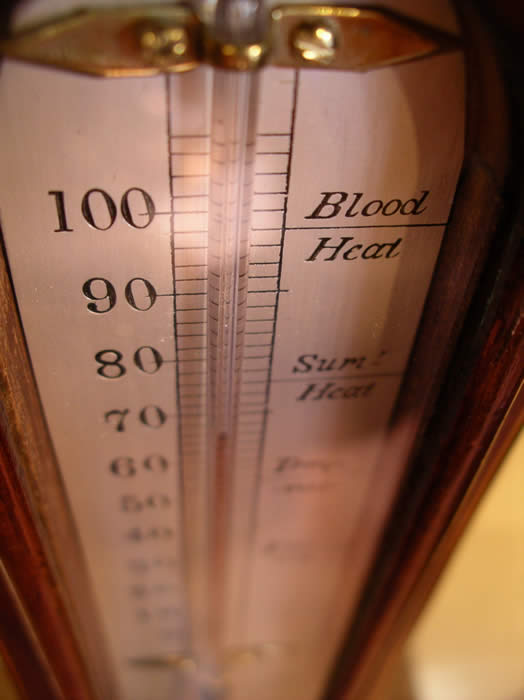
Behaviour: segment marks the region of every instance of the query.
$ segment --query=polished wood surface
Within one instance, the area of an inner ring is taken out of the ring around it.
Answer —
[[[90,685],[61,600],[31,515],[4,444],[0,443],[0,556],[2,564],[0,572],[0,652],[14,679],[21,695],[28,700],[51,700],[66,699],[91,700]]]
[[[69,700],[93,700],[96,696],[90,679],[97,679],[100,687],[112,688],[104,667],[107,662],[99,635],[86,571],[49,439],[25,346],[25,341],[18,317],[4,256],[0,256],[0,420],[0,559],[3,569],[4,601],[11,587],[21,602],[24,614],[31,623],[29,629],[26,623],[15,624],[16,606],[1,606],[3,615],[10,616],[2,627],[1,644],[5,660],[16,673],[21,688],[32,699],[45,697],[42,680],[52,667],[56,677],[48,688],[49,697],[63,697]],[[24,649],[35,641],[39,651],[34,658]],[[89,674],[86,668],[86,659],[91,662]]]
[[[524,213],[522,205],[522,159],[517,147],[521,132],[519,105],[508,103],[512,111],[510,123],[506,122],[507,97],[503,93],[511,72],[511,64],[505,68],[482,19],[475,16],[469,7],[464,21],[469,76],[467,150],[463,175],[443,253],[444,260],[461,238],[470,238],[470,247],[487,245],[484,254],[485,266],[474,271],[476,289],[461,329],[448,329],[448,336],[438,334],[446,328],[446,317],[453,302],[453,288],[465,271],[460,265],[447,278],[437,272],[414,357],[414,364],[431,355],[438,343],[457,345],[424,439],[398,498],[389,529],[385,532],[356,620],[327,697],[360,700],[370,696],[382,672],[395,657],[435,583],[475,506],[494,474],[505,450],[522,420],[522,395],[517,396],[523,378],[524,332],[522,313],[524,294],[522,271],[524,262],[521,235]],[[505,167],[506,136],[512,138],[511,161]],[[498,430],[505,415],[504,440],[494,444]],[[482,232],[487,228],[493,234],[483,241]],[[451,256],[446,268],[453,269]]]

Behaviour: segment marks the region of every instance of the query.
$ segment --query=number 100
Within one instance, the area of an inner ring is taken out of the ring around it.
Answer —
[[[114,200],[105,190],[94,188],[87,191],[81,199],[81,213],[86,222],[93,228],[104,231],[110,229],[117,219],[118,210]],[[122,195],[120,203],[120,212],[125,222],[132,227],[138,229],[143,229],[150,225],[155,215],[155,207],[152,197],[143,189],[133,186]],[[58,227],[53,230],[56,232],[72,232],[73,228],[69,228],[64,191],[48,191],[49,196],[54,197]],[[143,211],[133,211],[139,208]]]

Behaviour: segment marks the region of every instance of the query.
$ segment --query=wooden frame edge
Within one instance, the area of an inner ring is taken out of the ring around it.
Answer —
[[[402,537],[384,537],[368,580],[371,590],[365,590],[346,646],[339,658],[335,673],[325,695],[328,699],[361,700],[370,696],[428,596],[460,531],[448,529],[462,518],[462,531],[471,512],[471,504],[478,501],[501,461],[490,461],[489,469],[482,460],[493,441],[501,420],[516,396],[522,375],[521,357],[524,352],[524,328],[519,309],[524,292],[520,278],[524,254],[515,222],[524,219],[524,207],[520,201],[513,210],[506,204],[482,212],[482,198],[473,215],[465,218],[468,226],[489,226],[495,215],[502,220],[498,230],[514,228],[500,242],[495,235],[487,257],[489,263],[480,278],[480,289],[468,314],[459,345],[462,349],[461,361],[453,363],[436,410],[442,413],[451,394],[456,392],[449,415],[435,422],[435,413],[426,432],[426,443],[409,470],[415,481],[407,478],[392,513],[390,531],[407,524]],[[490,136],[496,123],[498,100],[491,102],[474,87],[474,107],[489,107],[486,122],[469,125],[469,148],[466,153],[465,170],[451,225],[460,226],[461,201],[484,191],[497,200],[497,178],[489,179],[492,159],[501,164],[497,144],[500,134],[490,144]],[[406,496],[418,477],[416,505],[406,508]],[[493,76],[497,66],[485,66],[485,57],[480,55],[482,77]],[[514,200],[519,197],[522,184],[518,178],[517,191],[512,192]],[[474,31],[484,34],[480,20],[476,19]],[[468,2],[461,2],[461,11],[472,12]],[[483,381],[488,370],[493,373],[491,383]],[[472,347],[480,354],[472,363]],[[433,559],[438,546],[440,560]],[[490,292],[482,293],[483,281]],[[382,565],[389,559],[389,570]]]
[[[105,649],[105,642],[98,624],[96,607],[87,569],[42,410],[12,289],[4,254],[0,256],[0,425],[0,554],[11,581],[31,620],[35,635],[46,655],[53,660],[51,664],[68,700],[92,700],[118,697]],[[21,680],[27,681],[25,672]]]

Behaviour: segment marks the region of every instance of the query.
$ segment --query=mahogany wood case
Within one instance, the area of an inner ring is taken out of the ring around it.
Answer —
[[[498,22],[493,20],[494,3],[488,6],[459,2],[467,75],[466,154],[451,217],[391,429],[409,411],[424,411],[422,429],[414,438],[406,472],[361,594],[361,603],[333,671],[324,699],[364,700],[395,657],[521,423],[524,409],[523,375],[524,325],[522,318],[524,250],[522,244],[524,209],[522,202],[524,125],[519,70],[518,27],[524,27],[523,12],[515,10],[510,3],[497,3]],[[63,488],[35,384],[4,253],[0,260],[0,649],[14,677],[21,697],[33,700],[89,700],[112,697],[111,669],[107,667],[101,635],[90,615],[92,596],[72,519],[63,499]],[[5,34],[12,3],[2,3],[0,21]],[[67,590],[78,591],[78,600],[71,600]],[[68,552],[65,566],[57,553]]]

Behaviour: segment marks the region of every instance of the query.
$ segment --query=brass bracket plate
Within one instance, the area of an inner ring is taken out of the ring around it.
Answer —
[[[383,10],[363,9],[352,7],[317,5],[283,5],[272,10],[272,41],[270,62],[274,65],[297,68],[310,66],[353,71],[364,71],[416,59],[448,49],[458,48],[459,43],[456,38],[401,16]]]
[[[291,68],[327,68],[341,70],[362,71],[413,60],[439,52],[458,49],[460,45],[458,38],[427,25],[384,10],[322,5],[282,5],[270,10],[267,34],[262,41],[246,45],[220,41],[214,36],[213,27],[205,24],[191,7],[180,4],[157,5],[81,10],[20,32],[0,44],[0,51],[8,57],[82,73],[107,77],[147,76],[165,72],[181,72],[190,70],[203,63],[231,70],[254,70],[266,64]]]
[[[28,62],[46,65],[81,73],[105,77],[134,77],[154,75],[163,72],[182,72],[197,67],[202,61],[202,50],[201,43],[202,25],[193,11],[185,5],[157,5],[81,10],[59,17],[17,33],[0,45],[2,53],[8,57]]]

